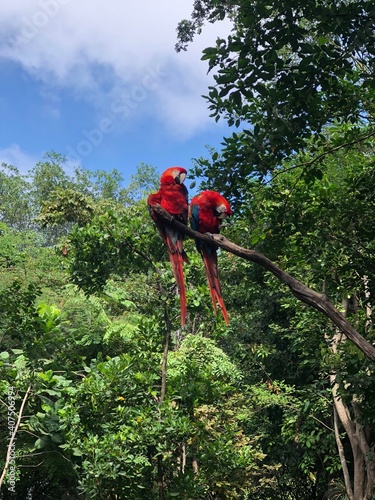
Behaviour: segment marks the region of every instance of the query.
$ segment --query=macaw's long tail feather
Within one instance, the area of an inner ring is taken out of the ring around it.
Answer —
[[[186,253],[183,247],[183,235],[172,228],[168,226],[163,228],[165,234],[163,237],[167,245],[169,252],[173,253],[177,251],[181,256],[184,261],[189,264],[190,263]]]
[[[166,231],[166,242],[168,249],[169,256],[180,297],[181,326],[185,326],[185,321],[187,314],[186,292],[185,287],[183,267],[183,262],[189,262],[182,245],[182,236],[176,232],[172,231],[168,228]]]
[[[212,247],[208,248],[204,247],[201,248],[201,254],[204,262],[208,284],[215,314],[217,313],[217,302],[220,308],[226,324],[229,325],[229,320],[227,311],[224,302],[221,291],[220,280],[219,282],[218,272],[217,257],[216,248]]]
[[[170,261],[172,265],[173,272],[177,285],[179,293],[180,299],[181,326],[185,326],[185,319],[187,314],[186,293],[184,281],[183,265],[183,261],[182,256],[179,252],[169,252]]]

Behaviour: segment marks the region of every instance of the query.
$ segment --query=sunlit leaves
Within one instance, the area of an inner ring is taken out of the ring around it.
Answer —
[[[203,160],[199,161],[201,174],[214,179],[213,185],[227,196],[241,199],[241,187],[254,177],[264,180],[290,155],[305,149],[308,142],[321,145],[321,134],[325,127],[336,121],[340,123],[374,124],[374,92],[372,87],[374,60],[373,39],[370,26],[374,24],[374,12],[369,2],[295,2],[291,5],[284,2],[243,1],[227,2],[219,8],[216,1],[195,2],[189,29],[189,37],[180,41],[186,49],[186,41],[193,39],[194,27],[200,30],[206,19],[213,23],[225,15],[233,22],[233,29],[226,39],[217,39],[216,45],[205,49],[202,57],[214,73],[215,85],[210,87],[207,99],[212,117],[225,119],[229,126],[253,128],[253,133],[233,135],[224,141],[221,162],[213,159],[209,166]],[[347,143],[354,138],[360,140],[361,134],[358,128],[352,130],[351,138],[346,134],[342,135],[342,143]],[[180,36],[184,31],[182,23],[178,31]],[[319,174],[319,169],[309,175]]]

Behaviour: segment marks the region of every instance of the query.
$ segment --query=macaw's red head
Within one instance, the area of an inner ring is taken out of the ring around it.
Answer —
[[[173,166],[164,171],[162,175],[161,174],[160,183],[161,185],[170,184],[177,184],[182,185],[186,177],[187,173],[186,169],[182,167],[177,166]]]
[[[192,199],[190,206],[190,213],[192,228],[198,231],[203,232],[218,233],[223,220],[228,216],[232,214],[232,211],[228,202],[222,195],[214,191],[207,190],[202,192]]]
[[[229,203],[222,195],[215,191],[207,190],[201,193],[198,197],[205,208],[212,210],[215,216],[219,219],[223,219],[232,214],[232,211],[230,207]]]
[[[215,213],[216,211],[217,218],[222,219],[226,218],[228,216],[232,215],[232,211],[230,207],[229,203],[223,196],[216,192],[212,192],[215,196],[214,195],[214,199],[216,202]]]

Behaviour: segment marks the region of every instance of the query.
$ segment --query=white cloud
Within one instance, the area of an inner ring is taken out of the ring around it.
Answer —
[[[15,0],[2,0],[2,23],[6,31],[3,43],[0,47],[0,57],[18,62],[31,74],[48,88],[69,88],[77,97],[90,100],[97,108],[100,115],[124,95],[124,88],[129,92],[140,86],[150,71],[164,71],[164,75],[153,89],[149,89],[147,100],[147,112],[160,116],[160,121],[183,136],[191,135],[213,121],[208,116],[205,102],[200,95],[205,92],[212,78],[206,75],[208,65],[200,61],[202,48],[214,44],[216,36],[229,32],[229,23],[217,23],[207,26],[186,53],[174,53],[177,23],[184,18],[189,18],[194,1],[165,0],[159,3],[152,0],[139,0],[135,2],[116,0],[105,2],[98,0],[43,0],[23,2]],[[138,112],[146,112],[146,107],[139,106]]]
[[[39,160],[40,162],[40,157],[36,157],[25,152],[21,150],[20,145],[13,143],[8,147],[0,150],[0,164],[4,163],[17,167],[21,174],[26,175],[28,171],[32,169]]]
[[[43,160],[45,153],[45,151],[38,156],[30,154],[27,152],[22,150],[18,144],[14,143],[7,147],[0,150],[0,165],[5,164],[10,165],[17,168],[21,175],[27,175],[37,164]],[[65,172],[70,176],[74,176],[75,168],[82,165],[79,161],[66,158],[66,162],[62,165]]]

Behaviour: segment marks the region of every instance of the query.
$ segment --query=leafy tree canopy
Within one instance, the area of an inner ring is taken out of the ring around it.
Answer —
[[[250,178],[267,180],[269,173],[280,166],[283,159],[296,152],[304,150],[309,141],[311,161],[319,147],[327,151],[336,146],[356,142],[374,134],[375,107],[374,103],[375,89],[374,79],[375,57],[374,29],[375,13],[373,2],[367,1],[262,1],[232,1],[203,0],[195,2],[191,20],[179,23],[177,50],[185,49],[195,34],[201,30],[205,21],[214,22],[229,17],[233,24],[231,34],[225,39],[218,39],[215,46],[204,50],[203,59],[208,61],[209,69],[214,71],[215,85],[210,87],[207,98],[213,117],[226,119],[229,125],[240,126],[242,130],[225,139],[221,156],[214,152],[211,161],[199,161],[194,173],[208,177],[207,183],[215,186],[233,198],[239,199],[247,189]],[[351,123],[336,143],[328,142],[324,131],[326,126],[334,123]]]

